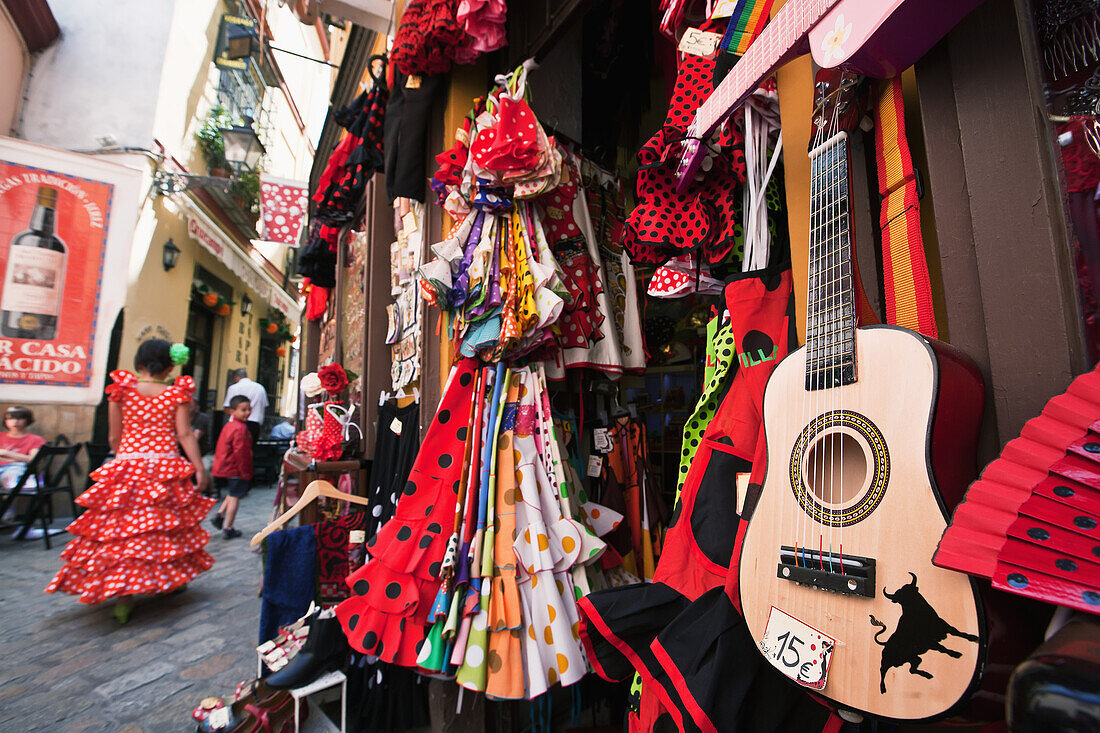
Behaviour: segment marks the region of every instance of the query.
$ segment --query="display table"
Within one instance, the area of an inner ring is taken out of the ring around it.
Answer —
[[[346,693],[347,679],[343,672],[337,670],[323,675],[307,685],[289,690],[294,700],[295,708],[294,720],[295,724],[294,730],[299,731],[301,701],[316,693],[340,686],[341,714],[339,733],[346,733]],[[307,721],[306,731],[312,731],[319,733],[335,730],[335,726],[330,723],[327,717],[320,710],[318,706],[312,705],[312,713]],[[262,676],[264,667],[262,656],[258,652],[258,676]],[[314,722],[315,717],[324,718],[319,722]]]
[[[339,733],[346,733],[346,691],[347,679],[343,672],[335,671],[323,675],[309,685],[289,690],[295,702],[295,725],[294,730],[300,730],[299,722],[301,700],[321,691],[340,686],[341,713]],[[313,713],[309,719],[312,724],[317,717],[325,717],[317,706],[313,706]],[[325,729],[313,723],[309,729],[319,731]]]

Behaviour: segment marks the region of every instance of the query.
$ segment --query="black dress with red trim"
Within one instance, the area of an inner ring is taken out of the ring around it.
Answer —
[[[435,417],[427,432],[393,516],[366,545],[371,560],[347,579],[353,595],[335,609],[352,649],[402,666],[415,667],[418,651],[423,642],[429,614],[440,582],[438,577],[446,546],[454,525],[455,503],[461,477],[467,413],[474,396],[476,360],[467,359],[460,362],[451,376]]]

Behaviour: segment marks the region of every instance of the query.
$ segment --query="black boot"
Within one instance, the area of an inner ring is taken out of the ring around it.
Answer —
[[[349,648],[345,635],[338,620],[330,610],[327,617],[318,616],[311,621],[309,634],[301,649],[285,667],[269,676],[265,680],[268,687],[275,689],[294,689],[310,684],[323,674],[340,668],[344,665]]]

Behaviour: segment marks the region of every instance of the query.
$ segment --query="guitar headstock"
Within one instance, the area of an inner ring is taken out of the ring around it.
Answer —
[[[863,116],[866,104],[864,77],[836,69],[820,69],[815,77],[815,91],[814,108],[812,121],[814,134],[811,135],[810,148],[815,146],[814,140],[818,138],[827,138],[843,130],[851,130],[858,126]]]
[[[679,194],[684,194],[694,179],[695,174],[698,170],[706,153],[706,149],[701,144],[700,140],[692,138],[683,140],[681,158],[676,171],[676,189]]]

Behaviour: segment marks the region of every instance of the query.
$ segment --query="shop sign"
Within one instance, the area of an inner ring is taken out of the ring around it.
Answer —
[[[193,214],[188,219],[188,234],[226,266],[237,278],[262,299],[275,307],[286,316],[296,323],[299,319],[300,311],[297,301],[260,270],[259,265],[246,257],[210,224],[207,224],[199,214]]]
[[[188,234],[219,259],[223,259],[225,251],[225,247],[207,230],[194,218],[188,219]]]
[[[249,55],[237,58],[230,58],[230,38],[247,39],[249,51],[253,48],[250,38],[256,34],[255,21],[246,17],[228,14],[224,14],[221,19],[215,50],[214,63],[218,68],[232,70],[247,71],[250,59]]]
[[[94,403],[100,401],[109,333],[125,295],[126,264],[134,229],[140,171],[75,154],[11,140],[0,140],[0,315],[0,400]]]

